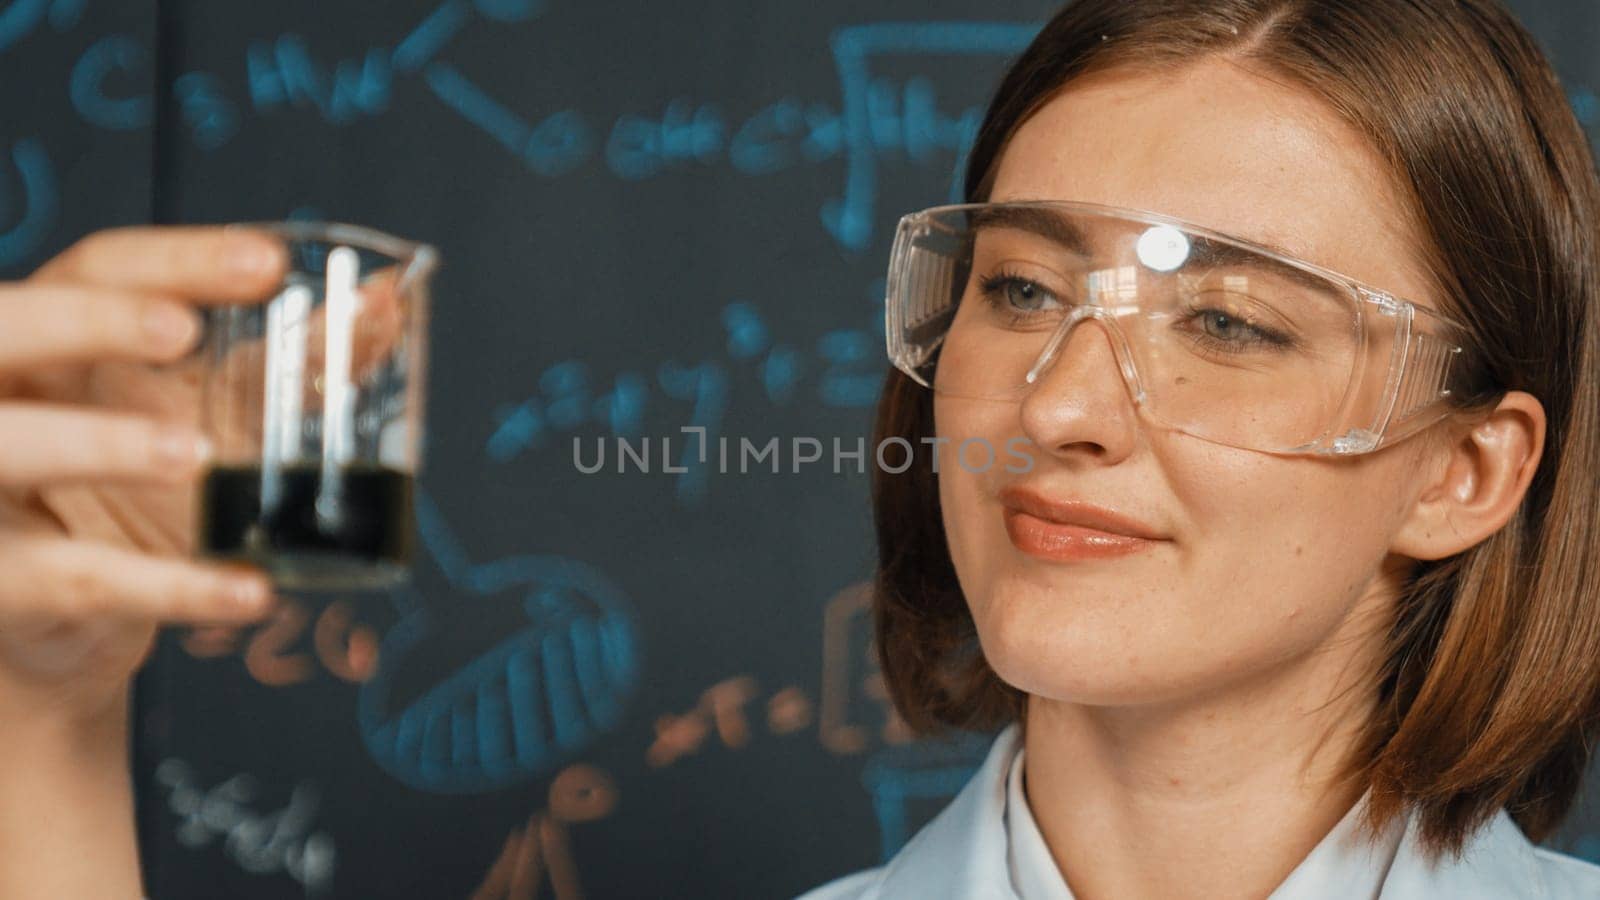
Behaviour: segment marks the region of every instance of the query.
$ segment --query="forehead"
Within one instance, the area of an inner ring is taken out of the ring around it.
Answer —
[[[1366,141],[1320,101],[1302,90],[1261,77],[1228,62],[1208,60],[1168,74],[1112,70],[1076,79],[1042,106],[1015,132],[999,159],[990,200],[1077,200],[1138,208],[1171,215],[1233,235],[1284,248],[1287,252],[1425,305],[1433,306],[1392,172]]]

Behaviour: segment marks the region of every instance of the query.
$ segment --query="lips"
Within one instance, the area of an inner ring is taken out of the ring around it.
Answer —
[[[1152,549],[1168,539],[1153,527],[1124,514],[1086,502],[1056,500],[1025,488],[1010,486],[1001,491],[1006,529],[1011,542],[1025,553],[1049,560],[1060,561],[1120,557]]]

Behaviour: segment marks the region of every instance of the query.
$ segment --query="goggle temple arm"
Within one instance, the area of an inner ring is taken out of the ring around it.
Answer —
[[[1432,332],[1426,310],[1383,293],[1361,289],[1362,300],[1375,311],[1377,320],[1391,322],[1389,365],[1375,414],[1369,426],[1352,428],[1330,442],[1325,452],[1338,455],[1366,453],[1397,442],[1442,419],[1449,411],[1440,407],[1451,392],[1448,386],[1453,362],[1462,348]]]

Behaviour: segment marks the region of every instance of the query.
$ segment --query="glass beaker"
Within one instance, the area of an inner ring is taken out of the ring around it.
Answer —
[[[408,580],[414,540],[413,480],[422,463],[429,284],[440,258],[433,247],[344,222],[241,222],[236,227],[262,230],[287,244],[290,265],[282,282],[266,303],[207,307],[201,346],[201,426],[216,450],[200,488],[197,553],[209,558],[242,560],[261,566],[280,588],[345,589],[389,587]]]

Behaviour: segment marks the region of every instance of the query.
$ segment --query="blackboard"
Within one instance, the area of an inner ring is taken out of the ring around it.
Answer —
[[[882,280],[889,228],[899,213],[954,198],[964,150],[998,74],[1055,7],[1029,0],[771,4],[444,0],[388,3],[15,0],[0,6],[0,275],[18,278],[89,230],[120,224],[301,218],[357,222],[437,245],[445,262],[434,285],[429,426],[417,501],[421,556],[409,588],[366,594],[290,594],[273,621],[240,632],[170,630],[137,682],[136,770],[142,855],[154,898],[780,898],[886,858],[961,787],[988,747],[989,735],[914,742],[890,711],[868,655],[865,581],[872,557],[866,471],[847,455],[863,441],[882,374]],[[1600,123],[1597,7],[1572,0],[1516,6],[1554,55],[1584,124]],[[573,451],[614,435],[646,440],[651,471],[583,473]],[[743,471],[697,460],[694,436],[743,438],[777,453]],[[1586,805],[1553,845],[1600,860],[1600,818]]]

